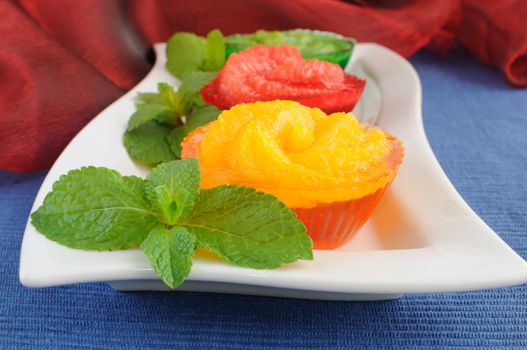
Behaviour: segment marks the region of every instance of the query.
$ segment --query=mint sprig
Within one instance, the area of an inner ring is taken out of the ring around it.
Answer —
[[[136,111],[131,117],[126,131],[123,138],[124,145],[129,155],[135,161],[149,165],[153,165],[181,158],[181,143],[188,133],[200,126],[216,119],[221,111],[215,107],[204,103],[199,93],[201,88],[215,78],[217,70],[221,69],[225,62],[225,43],[223,35],[219,30],[215,29],[204,38],[191,33],[182,32],[174,34],[168,41],[166,50],[167,58],[166,67],[170,73],[183,82],[177,91],[173,86],[166,83],[158,83],[158,93],[139,93],[136,102]]]
[[[128,153],[133,160],[145,164],[153,165],[181,158],[181,142],[187,134],[199,126],[216,119],[220,112],[216,107],[204,104],[199,94],[199,89],[216,77],[214,72],[192,72],[177,90],[168,83],[158,83],[158,93],[140,93],[136,104],[137,110],[130,118],[127,129],[123,137],[124,145]]]
[[[207,247],[213,252],[235,265],[260,269],[276,268],[285,263],[290,263],[300,259],[312,259],[311,240],[306,234],[304,225],[296,219],[296,215],[281,202],[271,195],[259,192],[251,188],[231,185],[226,185],[207,190],[201,191],[198,203],[186,219],[178,224],[196,236],[201,245]]]
[[[150,230],[157,225],[158,219],[153,211],[145,194],[145,181],[137,177],[131,176],[122,176],[117,172],[106,168],[86,167],[79,170],[72,170],[66,175],[61,176],[58,181],[53,184],[52,190],[45,198],[43,205],[31,215],[33,225],[50,239],[68,247],[92,250],[106,250],[125,249],[137,246],[144,240]]]
[[[168,229],[162,226],[158,226],[150,232],[145,240],[141,243],[141,248],[148,258],[157,274],[161,277],[165,284],[171,288],[175,288],[184,282],[184,280],[191,270],[192,264],[192,258],[194,254],[196,246],[196,238],[183,227],[175,227]]]
[[[173,225],[185,218],[194,207],[199,195],[199,189],[201,177],[197,160],[193,158],[162,164],[153,169],[147,178],[145,189],[147,197],[152,205],[155,209],[161,222],[169,225]]]
[[[154,121],[150,121],[132,130],[124,132],[123,143],[131,159],[138,162],[146,164],[153,164],[153,165],[174,160],[176,158],[169,142],[169,136],[174,128],[170,126],[161,124]]]
[[[154,121],[162,125],[167,125],[174,121],[174,117],[173,110],[167,106],[163,104],[159,104],[146,104],[137,110],[130,118],[128,124],[127,131],[132,131],[138,128],[151,121]]]
[[[225,40],[220,30],[215,29],[208,33],[206,40],[205,49],[205,58],[203,64],[203,69],[206,71],[216,71],[220,69],[224,66],[226,59],[226,55]]]
[[[130,176],[123,176],[115,171],[106,168],[86,167],[72,171],[60,177],[42,204],[31,216],[34,227],[49,239],[72,248],[91,250],[110,250],[140,247],[148,258],[155,272],[171,289],[179,286],[190,272],[194,253],[197,247],[205,247],[225,260],[235,265],[259,269],[270,269],[302,259],[312,259],[312,244],[304,226],[296,217],[294,213],[275,197],[243,186],[228,185],[199,191],[200,173],[197,159],[171,161],[154,168],[146,179]]]
[[[176,33],[168,40],[166,49],[167,61],[166,66],[169,72],[177,78],[184,81],[191,73],[198,71],[216,71],[223,67],[225,60],[225,44],[223,35],[217,28],[208,34],[206,39],[192,33],[184,32],[180,32]]]
[[[177,158],[181,158],[181,144],[185,137],[191,132],[197,128],[215,120],[216,120],[220,112],[215,106],[210,105],[206,105],[199,108],[194,109],[187,120],[186,123],[173,129],[170,135],[167,139],[171,149],[173,153]]]
[[[137,95],[135,103],[136,109],[140,109],[142,106],[150,104],[159,104],[157,105],[163,104],[163,101],[160,96],[159,93],[147,92],[139,92]]]

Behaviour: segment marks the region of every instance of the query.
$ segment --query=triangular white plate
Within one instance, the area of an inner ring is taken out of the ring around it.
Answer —
[[[372,218],[348,245],[336,251],[315,251],[315,260],[295,263],[275,270],[255,270],[237,267],[206,257],[196,258],[190,276],[178,290],[188,290],[338,300],[369,300],[394,298],[404,293],[465,291],[527,283],[527,264],[492,231],[467,205],[451,184],[435,158],[427,141],[422,124],[420,83],[416,72],[407,61],[392,51],[375,44],[357,44],[348,69],[360,72],[373,81],[373,88],[363,96],[355,112],[364,119],[377,120],[376,124],[403,140],[406,150],[405,160],[395,181]],[[154,273],[143,253],[139,250],[96,252],[70,249],[48,240],[28,222],[23,239],[20,266],[20,282],[27,287],[44,287],[85,282],[107,281],[117,290],[167,290]],[[165,69],[164,44],[157,44],[157,63],[145,79],[133,89],[102,112],[75,137],[55,163],[43,183],[34,203],[33,210],[39,207],[57,177],[73,169],[88,165],[103,166],[115,169],[123,174],[145,176],[149,170],[132,162],[122,145],[122,136],[134,107],[134,98],[138,91],[155,91],[158,82],[179,83]]]

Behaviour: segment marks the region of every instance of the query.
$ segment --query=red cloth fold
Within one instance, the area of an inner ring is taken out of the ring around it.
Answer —
[[[0,168],[12,171],[32,171],[48,167],[77,132],[101,110],[138,82],[148,72],[147,52],[152,43],[166,41],[174,31],[190,31],[203,34],[218,27],[226,34],[268,29],[308,28],[332,31],[364,41],[373,41],[389,47],[407,57],[426,45],[439,53],[447,53],[455,37],[472,53],[484,62],[500,68],[511,83],[517,86],[527,86],[527,1],[519,0],[490,1],[486,0],[364,0],[358,1],[316,0],[232,0],[228,2],[212,0],[189,1],[179,0],[152,1],[148,0],[91,0],[83,1],[45,0],[0,1]]]
[[[527,1],[523,0],[462,0],[462,20],[458,35],[459,41],[475,56],[486,63],[501,69],[510,83],[518,87],[527,87]]]

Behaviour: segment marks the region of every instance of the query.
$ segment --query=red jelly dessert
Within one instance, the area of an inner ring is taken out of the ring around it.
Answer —
[[[317,107],[328,113],[351,111],[357,102],[365,86],[365,81],[344,72],[340,66],[326,61],[312,60],[305,60],[297,48],[285,45],[273,46],[256,45],[251,48],[230,56],[224,67],[213,81],[201,89],[201,95],[204,101],[225,110],[239,103],[247,103],[259,101],[284,100],[293,100],[310,107]]]

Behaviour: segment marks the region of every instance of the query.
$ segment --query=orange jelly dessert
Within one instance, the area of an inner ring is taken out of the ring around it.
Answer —
[[[333,249],[346,243],[366,222],[399,168],[404,154],[402,143],[394,137],[374,127],[362,126],[351,113],[335,113],[327,115],[318,108],[307,107],[292,101],[277,100],[236,105],[220,114],[217,120],[198,129],[187,136],[182,144],[182,158],[195,157],[199,160],[202,175],[201,188],[210,188],[224,184],[235,184],[252,187],[275,196],[296,212],[299,219],[304,223],[316,249]]]

